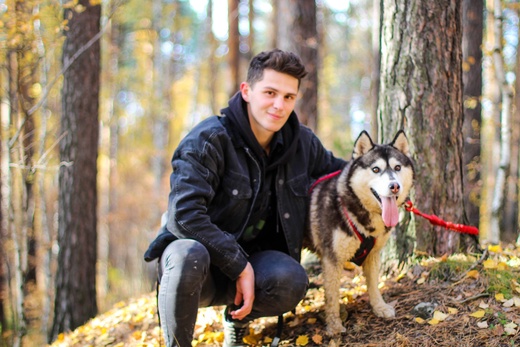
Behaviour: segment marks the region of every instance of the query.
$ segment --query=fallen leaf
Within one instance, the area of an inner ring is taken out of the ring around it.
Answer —
[[[480,274],[479,274],[478,270],[473,270],[469,271],[466,275],[466,277],[477,279],[478,279]]]
[[[485,309],[489,308],[489,304],[485,303],[486,302],[481,301],[480,305],[479,303],[479,308]]]
[[[518,326],[518,325],[512,322],[508,323],[509,324],[504,325],[504,331],[505,331],[507,335],[515,335],[516,333],[516,329]]]
[[[448,307],[448,313],[451,314],[457,314],[459,312],[458,309],[450,307]]]
[[[417,284],[421,284],[425,283],[425,279],[426,278],[422,277],[417,280]]]
[[[316,318],[308,318],[307,323],[310,324],[315,324],[317,320]]]
[[[489,244],[488,249],[490,252],[498,253],[502,253],[503,251],[501,246],[499,245],[490,245]]]
[[[313,334],[312,341],[315,343],[319,345],[323,343],[323,337],[321,335],[317,334],[315,334],[314,336]]]
[[[262,337],[262,335],[261,333],[257,334],[254,334],[254,329],[251,333],[243,338],[243,341],[251,345],[257,345],[260,341]]]
[[[497,293],[495,296],[495,300],[499,301],[500,302],[504,302],[506,300],[503,294],[501,293]]]
[[[497,268],[497,261],[493,259],[488,259],[483,262],[484,269],[493,269]]]
[[[483,322],[478,322],[477,325],[480,329],[483,329],[488,328],[488,325],[487,321],[481,321]]]
[[[514,304],[516,307],[520,307],[520,298],[516,296],[514,297],[513,298]]]
[[[417,317],[416,316],[415,321],[420,324],[424,324],[426,322],[423,318],[419,317]]]
[[[508,307],[508,308],[513,306],[514,304],[514,299],[508,299],[510,300],[505,300],[507,301],[503,302],[503,307]]]
[[[504,262],[499,262],[497,265],[497,269],[500,270],[508,270],[509,268],[509,266]]]
[[[435,311],[433,317],[433,319],[435,319],[439,321],[444,321],[448,316],[448,314],[445,314],[439,311]]]
[[[485,311],[483,310],[479,310],[473,313],[469,314],[469,316],[476,318],[480,318],[484,317],[485,313]]]
[[[440,321],[438,319],[434,318],[433,318],[427,322],[429,323],[427,324],[433,325],[437,325]]]
[[[300,335],[296,340],[296,345],[299,346],[305,346],[309,343],[309,339],[308,337],[304,335]]]

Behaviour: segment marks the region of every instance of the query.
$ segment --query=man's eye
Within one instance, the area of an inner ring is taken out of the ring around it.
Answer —
[[[380,172],[380,168],[378,167],[373,167],[372,170],[374,173],[379,173]]]

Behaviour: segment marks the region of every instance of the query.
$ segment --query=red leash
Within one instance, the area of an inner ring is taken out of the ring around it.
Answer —
[[[415,208],[410,200],[407,200],[404,205],[406,210],[422,217],[428,220],[431,224],[441,226],[448,229],[458,232],[463,233],[474,235],[479,235],[479,230],[475,227],[462,224],[458,224],[450,222],[445,221],[435,215],[431,215],[425,214]]]

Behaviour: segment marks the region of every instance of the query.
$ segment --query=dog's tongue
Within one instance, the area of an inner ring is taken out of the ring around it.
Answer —
[[[382,207],[382,217],[384,224],[388,227],[393,227],[398,224],[399,218],[399,213],[397,203],[395,197],[381,197]]]

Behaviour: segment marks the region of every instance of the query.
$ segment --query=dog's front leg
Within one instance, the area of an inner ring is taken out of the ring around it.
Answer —
[[[395,309],[391,306],[385,303],[378,287],[379,282],[380,260],[380,254],[379,250],[372,250],[372,251],[365,260],[363,264],[363,270],[366,280],[370,303],[375,314],[380,317],[387,318],[391,318],[395,317]]]
[[[334,336],[341,333],[346,332],[346,330],[342,323],[340,316],[340,305],[339,301],[340,297],[339,293],[341,282],[340,284],[341,275],[343,270],[342,266],[338,266],[338,261],[333,261],[323,256],[322,261],[325,296],[326,331],[328,336]]]

